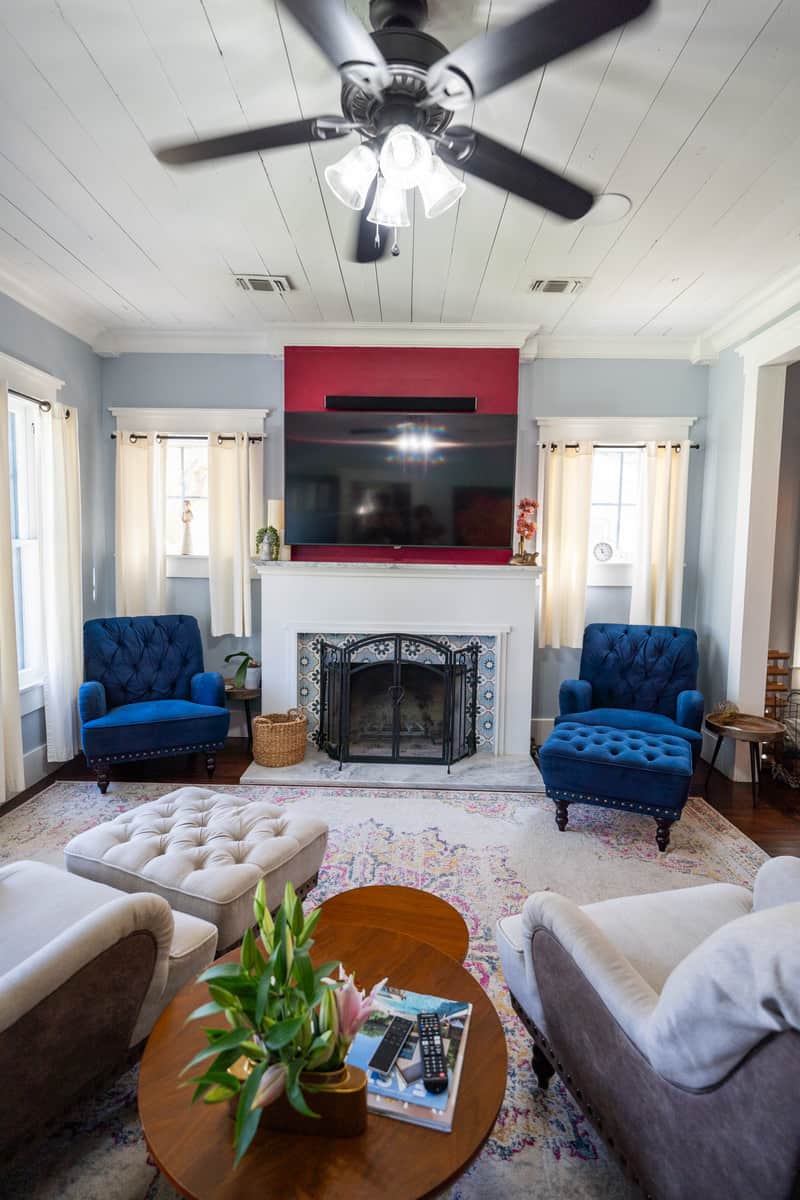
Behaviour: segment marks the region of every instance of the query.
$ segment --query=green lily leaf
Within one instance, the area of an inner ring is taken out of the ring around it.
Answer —
[[[301,1015],[277,1022],[269,1031],[264,1040],[269,1050],[278,1050],[292,1041],[308,1018],[306,1013]]]
[[[234,1137],[236,1151],[234,1164],[235,1168],[248,1148],[256,1132],[264,1109],[260,1107],[253,1109],[252,1106],[267,1063],[256,1065],[241,1091],[236,1115]]]
[[[210,980],[225,978],[229,979],[240,976],[242,971],[240,963],[228,962],[213,965],[201,974],[198,978],[198,982],[206,982]]]
[[[250,1032],[246,1027],[224,1032],[224,1037],[215,1040],[214,1044],[197,1053],[183,1069],[181,1074],[185,1074],[191,1067],[223,1051],[233,1049],[239,1050],[242,1043],[250,1039]]]
[[[298,936],[298,943],[305,944],[316,926],[322,914],[322,907],[315,908],[305,921]]]
[[[186,1019],[186,1023],[192,1020],[198,1019],[224,1011],[224,1007],[215,1001],[211,1001],[195,1009]]]
[[[307,953],[296,951],[294,965],[294,974],[300,989],[310,1006],[315,990],[314,970]]]

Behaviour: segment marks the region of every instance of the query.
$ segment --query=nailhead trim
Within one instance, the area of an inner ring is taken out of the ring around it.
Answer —
[[[624,800],[611,800],[591,794],[547,788],[546,793],[548,797],[555,801],[565,801],[569,803],[587,803],[599,806],[636,812],[644,815],[657,816],[679,820],[682,805],[680,809]]]
[[[226,744],[224,740],[220,742],[186,745],[168,749],[143,751],[115,755],[111,757],[91,758],[85,755],[87,766],[97,766],[110,765],[121,762],[174,756],[185,753],[222,750]]]

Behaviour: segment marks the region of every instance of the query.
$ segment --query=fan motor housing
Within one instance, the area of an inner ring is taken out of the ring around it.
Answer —
[[[428,68],[447,53],[447,47],[419,28],[390,25],[375,30],[371,35],[383,55],[392,76],[392,82],[380,98],[373,97],[356,83],[349,81],[343,82],[341,100],[343,114],[375,136],[401,121],[411,125],[422,133],[440,134],[452,120],[453,112],[438,105],[417,107],[417,103],[426,97],[426,79]]]

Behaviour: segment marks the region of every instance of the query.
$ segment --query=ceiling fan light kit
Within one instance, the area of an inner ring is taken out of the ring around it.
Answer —
[[[411,223],[406,200],[406,191],[389,182],[383,176],[379,176],[374,201],[369,211],[366,220],[375,225],[395,229],[409,227]]]
[[[372,149],[365,144],[360,144],[349,151],[341,160],[325,168],[324,174],[327,184],[340,202],[354,210],[362,210],[366,202],[370,187],[378,172],[378,158]]]
[[[176,166],[243,153],[253,153],[358,134],[362,143],[325,169],[325,178],[334,195],[345,205],[360,212],[354,255],[357,262],[375,262],[390,246],[380,229],[409,226],[406,191],[419,187],[426,217],[437,217],[458,200],[467,186],[449,170],[446,163],[571,221],[589,214],[595,199],[590,191],[469,126],[449,128],[454,110],[482,98],[639,17],[651,6],[652,0],[550,0],[508,24],[492,28],[451,52],[423,29],[427,16],[427,0],[370,0],[371,34],[343,3],[326,0],[283,0],[283,4],[340,73],[342,116],[321,116],[164,148],[156,152],[160,161]],[[599,214],[599,219],[614,220],[622,217]]]

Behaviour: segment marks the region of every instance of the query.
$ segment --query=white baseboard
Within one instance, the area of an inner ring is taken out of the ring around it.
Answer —
[[[542,745],[554,728],[554,718],[532,718],[531,723],[531,737],[536,745]]]

